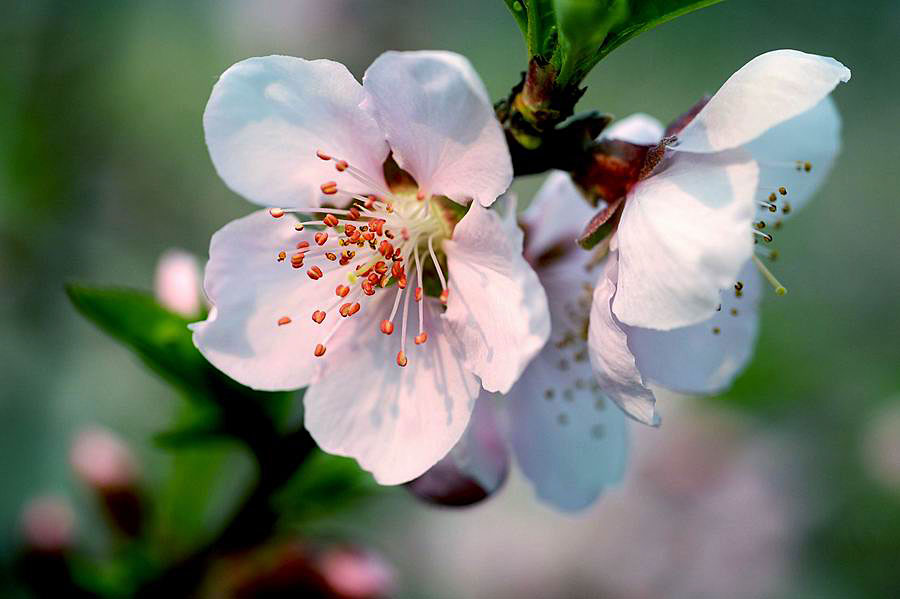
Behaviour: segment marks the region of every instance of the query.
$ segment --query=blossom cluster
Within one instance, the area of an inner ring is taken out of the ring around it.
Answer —
[[[623,475],[627,453],[627,418],[658,426],[654,386],[686,393],[710,393],[725,389],[750,359],[757,329],[757,305],[767,283],[782,295],[785,290],[765,264],[776,255],[767,246],[786,218],[808,201],[823,180],[840,148],[840,119],[829,94],[851,72],[834,59],[784,49],[759,56],[737,71],[713,97],[667,128],[647,115],[634,115],[611,125],[602,138],[643,149],[648,158],[620,197],[602,198],[615,226],[610,237],[590,252],[573,243],[594,213],[569,173],[553,172],[524,212],[510,191],[513,167],[506,141],[482,81],[466,58],[449,52],[388,52],[376,59],[359,82],[338,62],[277,56],[247,59],[229,68],[215,85],[203,119],[207,142],[215,169],[231,189],[265,208],[227,225],[213,236],[203,287],[212,306],[208,319],[192,325],[195,344],[211,363],[244,385],[263,390],[304,389],[304,425],[324,451],[354,458],[382,484],[408,483],[424,495],[437,495],[450,476],[464,481],[483,496],[504,481],[512,454],[541,499],[566,511],[583,508]]]

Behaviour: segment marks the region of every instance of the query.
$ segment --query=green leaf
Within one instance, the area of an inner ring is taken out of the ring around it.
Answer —
[[[212,366],[194,346],[186,319],[165,309],[147,292],[116,288],[96,288],[71,283],[66,289],[70,299],[78,311],[101,329],[136,353],[143,363],[190,398],[214,403],[222,407],[220,425],[224,433],[243,438],[249,434],[267,435],[272,433],[271,422],[283,422],[291,406],[294,394],[260,392],[244,387]]]
[[[277,496],[275,501],[276,505],[294,521],[316,518],[351,506],[354,502],[382,491],[384,488],[377,484],[371,474],[361,469],[354,460],[315,451]]]
[[[719,3],[724,0],[630,0],[629,5],[628,16],[610,30],[609,34],[594,57],[592,66],[616,48],[635,36],[673,19],[699,9]]]

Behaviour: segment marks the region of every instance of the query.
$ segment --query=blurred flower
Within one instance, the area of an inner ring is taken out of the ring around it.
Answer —
[[[595,290],[591,327],[591,359],[603,389],[631,416],[644,423],[655,424],[654,395],[645,382],[652,381],[679,392],[710,393],[726,387],[749,358],[756,331],[756,310],[761,274],[782,294],[786,291],[754,253],[755,237],[771,242],[767,227],[779,228],[784,217],[807,202],[829,170],[840,147],[840,118],[828,95],[839,82],[850,80],[850,70],[833,59],[782,49],[759,56],[733,75],[709,101],[698,106],[665,132],[657,121],[643,115],[630,116],[608,132],[606,137],[636,144],[659,145],[649,153],[641,179],[627,193],[603,278]]]
[[[155,294],[160,304],[173,312],[189,318],[197,317],[200,313],[202,304],[202,289],[200,268],[196,257],[189,253],[179,249],[170,249],[163,253],[157,264],[154,282],[154,288]]]
[[[325,579],[336,595],[348,599],[359,599],[391,596],[395,587],[395,571],[381,556],[372,552],[350,547],[328,549],[318,560]]]
[[[69,504],[63,499],[56,497],[48,496],[34,499],[29,502],[22,513],[21,522],[21,530],[23,539],[27,549],[44,553],[60,553],[68,549],[73,545],[75,533],[75,516]]]
[[[395,573],[392,567],[374,552],[353,546],[318,547],[300,540],[282,541],[223,559],[211,569],[201,596],[209,598],[247,598],[265,596],[320,597],[328,599],[376,599],[392,595],[395,585]]]
[[[70,462],[74,472],[100,499],[107,515],[116,527],[129,536],[134,536],[139,532],[143,524],[143,501],[139,487],[139,473],[138,466],[130,449],[114,434],[102,428],[92,428],[81,432],[73,443],[70,453]]]
[[[447,454],[464,431],[480,384],[490,391],[507,391],[548,337],[547,300],[532,269],[522,256],[522,235],[515,223],[514,201],[504,213],[486,208],[509,186],[513,171],[504,138],[481,80],[464,57],[446,52],[387,53],[378,58],[365,73],[362,86],[338,63],[277,56],[248,59],[229,68],[217,82],[203,117],[207,141],[216,170],[230,187],[258,204],[288,206],[259,212],[229,224],[212,237],[205,287],[215,306],[208,320],[193,325],[195,344],[213,364],[243,384],[268,391],[309,386],[305,396],[305,424],[321,448],[331,453],[353,457],[382,484],[398,484],[415,478]],[[278,220],[288,211],[318,214],[313,220],[282,226]],[[410,326],[410,297],[415,297],[419,327]],[[319,261],[298,277],[286,263],[298,270],[307,259]],[[328,199],[351,205],[348,209],[319,208]],[[392,335],[401,306],[399,341]],[[408,341],[415,340],[416,354],[407,355]],[[303,347],[309,347],[307,359],[297,358]],[[303,232],[308,228],[318,229],[308,240]]]
[[[668,411],[666,428],[633,428],[634,458],[623,486],[608,493],[593,509],[576,518],[550,513],[522,497],[517,477],[511,477],[509,490],[480,509],[447,516],[439,511],[426,511],[412,526],[415,544],[406,550],[408,555],[423,556],[410,566],[424,578],[447,586],[449,596],[482,597],[622,597],[776,597],[790,575],[804,523],[801,508],[792,502],[797,490],[785,485],[789,482],[803,488],[803,471],[782,458],[792,452],[775,440],[756,436],[743,421],[725,411],[693,404]]]
[[[900,397],[894,397],[883,407],[872,415],[863,433],[863,445],[862,449],[863,465],[870,476],[885,487],[896,492],[900,492]]]

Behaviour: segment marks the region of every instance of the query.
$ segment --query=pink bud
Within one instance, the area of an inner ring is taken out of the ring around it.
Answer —
[[[89,486],[100,490],[120,489],[133,486],[138,480],[138,467],[130,450],[116,435],[102,428],[91,428],[81,432],[73,443],[70,453],[70,463],[76,475]]]
[[[488,399],[478,399],[466,432],[451,452],[422,475],[406,484],[407,490],[424,501],[438,505],[459,507],[471,505],[489,497],[503,485],[509,473],[510,459],[496,420],[493,403]]]
[[[57,553],[66,550],[73,544],[75,529],[75,516],[69,505],[65,500],[58,497],[47,496],[31,500],[24,509],[21,519],[21,527],[22,535],[27,547],[31,550],[47,553]]]
[[[161,304],[171,311],[186,317],[197,317],[201,311],[202,293],[201,271],[196,258],[191,254],[179,249],[170,249],[163,253],[158,262],[155,275],[154,289],[156,297]]]
[[[327,551],[320,558],[321,573],[335,596],[351,599],[372,599],[390,596],[395,588],[395,572],[388,563],[375,553],[354,548],[335,548]]]
[[[70,452],[70,463],[77,476],[96,493],[108,517],[117,530],[129,536],[136,536],[140,531],[144,522],[144,503],[139,484],[139,468],[129,448],[113,433],[99,428],[85,430],[79,434]]]

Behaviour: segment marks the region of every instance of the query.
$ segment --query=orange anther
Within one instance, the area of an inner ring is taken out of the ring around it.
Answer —
[[[353,234],[356,230],[356,226],[349,224],[345,224],[344,231],[345,234],[349,236]]]
[[[304,225],[301,223],[296,223],[294,226],[295,231],[303,231],[304,229]]]
[[[284,210],[280,208],[271,208],[269,211],[270,215],[275,218],[280,218],[284,216],[285,214]]]
[[[314,354],[316,357],[320,357],[324,355],[326,351],[326,347],[323,344],[319,343],[321,344],[317,344],[314,350]]]
[[[342,172],[344,171],[348,168],[349,164],[344,160],[338,160],[335,165],[335,167],[338,172]]]
[[[285,260],[286,256],[286,252],[282,251],[280,251],[277,256],[277,260],[278,262],[282,262]]]
[[[391,269],[391,273],[394,278],[399,278],[404,275],[404,270],[403,266],[401,262],[393,262]]]
[[[326,252],[325,255],[326,259],[330,261],[335,261],[337,258],[336,254],[335,254],[331,252]]]
[[[440,301],[445,305],[446,305],[448,300],[449,294],[449,289],[445,289],[441,292],[440,297]]]
[[[349,312],[349,314],[347,315],[351,316],[356,313],[361,309],[361,307],[360,303],[356,302],[350,307]]]
[[[337,193],[337,183],[333,181],[328,182],[324,183],[320,186],[322,193],[328,195],[332,195]]]
[[[424,344],[427,340],[428,336],[427,332],[424,331],[418,335],[414,338],[416,345],[420,345]]]
[[[282,326],[291,323],[291,318],[287,316],[282,316],[284,317],[279,318],[277,322],[278,326]]]
[[[407,284],[407,278],[404,273],[404,275],[399,278],[397,282],[400,289],[405,289]]]
[[[423,289],[420,287],[415,288],[415,293],[414,298],[417,302],[421,301],[423,293]]]
[[[388,270],[387,263],[383,261],[379,261],[375,263],[374,268],[375,272],[381,274],[385,274]]]
[[[346,297],[350,290],[348,286],[342,284],[337,286],[335,292],[337,296],[342,297]]]
[[[358,208],[355,206],[353,206],[349,209],[349,213],[348,218],[351,220],[357,220],[360,216],[360,212]]]
[[[320,231],[314,235],[314,239],[317,244],[321,246],[325,244],[328,238],[328,232]]]
[[[404,367],[407,365],[408,361],[406,355],[403,351],[399,351],[396,358],[396,362],[400,367]]]
[[[380,327],[381,332],[387,335],[391,335],[394,330],[394,323],[386,319],[382,321]]]
[[[312,266],[307,272],[308,276],[312,279],[317,280],[323,276],[321,269],[317,266]]]
[[[312,315],[312,320],[318,324],[321,324],[324,320],[326,316],[326,312],[319,310],[315,310]]]
[[[337,218],[334,214],[327,214],[323,219],[324,224],[329,227],[333,227],[337,226],[339,222]]]
[[[342,317],[347,317],[350,315],[350,311],[352,307],[352,303],[345,303],[340,306],[339,311],[339,312]]]
[[[317,150],[316,155],[321,159],[326,161],[331,160],[331,156],[325,153],[321,150]]]
[[[363,291],[367,296],[371,296],[375,294],[374,284],[367,280],[360,285]]]
[[[304,240],[303,241],[299,241],[296,245],[296,249],[301,249],[308,248],[309,246],[309,242]]]

